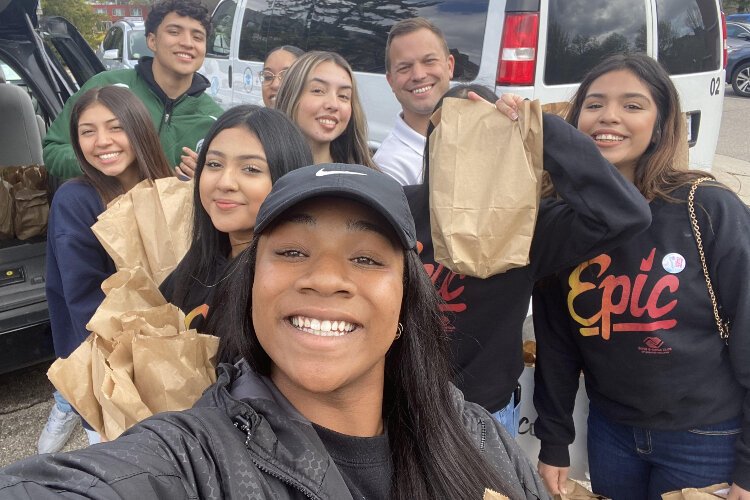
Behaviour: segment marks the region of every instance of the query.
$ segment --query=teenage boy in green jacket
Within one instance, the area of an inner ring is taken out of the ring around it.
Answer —
[[[194,0],[163,0],[154,5],[145,22],[147,42],[155,57],[142,57],[136,68],[102,72],[89,79],[78,92],[69,98],[60,114],[51,126],[45,138],[43,154],[45,164],[50,174],[65,179],[80,175],[81,171],[70,144],[69,124],[72,107],[82,93],[91,88],[109,85],[119,85],[127,87],[142,100],[150,112],[168,162],[175,168],[177,175],[192,178],[200,142],[222,110],[205,91],[210,85],[206,78],[196,72],[202,65],[206,51],[207,36],[210,28],[210,17],[206,8]]]

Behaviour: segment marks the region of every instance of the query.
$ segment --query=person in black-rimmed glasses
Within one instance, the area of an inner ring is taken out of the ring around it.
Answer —
[[[283,45],[275,48],[270,51],[266,57],[263,69],[258,75],[262,88],[262,93],[263,101],[265,106],[271,108],[275,108],[275,100],[284,75],[292,63],[305,52],[301,49],[291,45]]]

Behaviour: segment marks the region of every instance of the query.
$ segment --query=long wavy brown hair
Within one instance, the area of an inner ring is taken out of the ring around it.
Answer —
[[[657,119],[654,127],[651,144],[637,162],[634,183],[646,199],[660,198],[671,202],[678,201],[670,195],[675,189],[693,182],[696,178],[705,177],[715,178],[705,171],[687,170],[676,163],[682,141],[686,141],[685,117],[682,113],[678,94],[668,74],[660,64],[652,58],[643,54],[621,54],[609,57],[595,67],[586,75],[572,99],[565,119],[571,124],[577,127],[584,101],[593,82],[607,73],[623,70],[631,72],[647,87],[654,101],[657,112]],[[554,194],[554,188],[546,175],[542,196],[550,196]]]
[[[379,171],[373,160],[367,143],[368,131],[366,117],[362,107],[355,77],[349,64],[342,56],[335,52],[317,51],[310,51],[299,57],[290,67],[285,75],[277,95],[275,108],[287,114],[295,122],[300,101],[310,74],[316,67],[325,62],[332,62],[346,71],[352,83],[351,108],[352,112],[350,120],[342,134],[330,143],[331,156],[334,162],[364,165]]]
[[[139,180],[164,178],[174,176],[161,147],[160,140],[148,111],[140,99],[126,88],[118,86],[104,86],[90,89],[77,100],[71,112],[70,129],[70,137],[74,152],[83,172],[83,179],[94,187],[105,205],[124,192],[123,188],[117,178],[105,175],[90,164],[86,159],[81,149],[78,134],[78,124],[82,113],[90,107],[98,103],[106,107],[114,114],[125,133],[135,154]]]

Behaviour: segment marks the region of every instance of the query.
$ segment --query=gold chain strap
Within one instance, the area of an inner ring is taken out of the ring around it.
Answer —
[[[699,184],[705,181],[711,180],[711,178],[705,177],[694,181],[689,192],[688,199],[688,208],[691,224],[699,254],[708,292],[712,303],[714,316],[721,339],[728,344],[729,332],[729,325],[723,321],[719,313],[718,304],[709,273],[704,252],[701,234],[697,219],[695,212],[694,201],[695,193]]]

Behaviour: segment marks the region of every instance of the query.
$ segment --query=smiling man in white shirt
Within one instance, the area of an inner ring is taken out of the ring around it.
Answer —
[[[374,156],[374,160],[382,171],[390,175],[403,185],[420,184],[423,179],[423,153],[430,116],[437,102],[449,88],[454,68],[454,58],[449,52],[446,41],[440,29],[426,19],[417,17],[397,22],[390,30],[385,50],[386,78],[402,108],[395,125]]]

